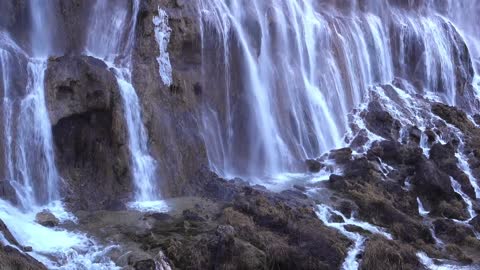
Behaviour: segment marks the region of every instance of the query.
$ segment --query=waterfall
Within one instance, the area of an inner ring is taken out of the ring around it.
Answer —
[[[27,46],[13,39],[8,31],[1,29],[0,34],[0,90],[3,90],[1,119],[4,128],[0,135],[4,151],[3,156],[5,171],[0,173],[15,191],[15,198],[9,198],[17,205],[0,198],[0,218],[8,227],[14,237],[21,245],[31,246],[34,250],[28,253],[51,269],[77,269],[88,265],[90,269],[116,269],[114,263],[104,256],[112,247],[103,248],[85,235],[58,228],[54,229],[45,227],[36,222],[36,214],[46,208],[62,221],[76,222],[74,217],[66,212],[60,200],[59,176],[55,163],[52,129],[46,104],[44,80],[48,59],[54,52],[54,38],[56,2],[31,0],[28,4],[30,15],[30,40]],[[0,241],[24,253],[22,247],[8,242],[2,233]]]
[[[114,71],[120,91],[124,107],[124,114],[128,135],[128,143],[131,156],[132,172],[133,180],[135,187],[135,202],[145,202],[154,201],[159,199],[159,191],[157,187],[156,171],[157,167],[155,159],[149,153],[147,132],[144,126],[141,114],[141,105],[138,96],[132,83],[131,66],[131,61],[133,48],[136,23],[139,6],[139,1],[124,1],[116,2],[99,0],[95,3],[91,16],[91,23],[89,27],[86,49],[87,54],[104,60]]]
[[[462,31],[456,27],[475,23],[458,15],[467,7],[457,1],[424,1],[420,2],[356,1],[269,0],[252,3],[246,0],[204,0],[198,3],[201,21],[204,88],[211,89],[203,104],[202,113],[203,134],[212,169],[224,176],[264,177],[298,170],[300,160],[319,157],[322,153],[345,144],[342,138],[348,128],[347,115],[364,100],[368,88],[373,85],[389,83],[397,76],[413,82],[417,92],[452,105],[457,104],[462,97],[457,96],[458,89],[470,81],[469,57],[462,46],[462,42],[475,40],[475,27]],[[470,8],[477,10],[479,6],[473,3]]]
[[[264,176],[295,170],[296,161],[320,156],[325,151],[342,145],[342,135],[347,129],[347,115],[354,105],[361,101],[367,86],[375,82],[386,82],[393,79],[393,69],[386,30],[377,16],[370,14],[356,14],[350,19],[319,13],[318,5],[314,1],[304,0],[280,1],[274,0],[251,3],[240,0],[229,1],[201,1],[204,61],[210,62],[204,66],[204,78],[211,78],[216,73],[222,86],[215,86],[219,81],[205,82],[208,89],[224,88],[211,97],[212,102],[206,104],[203,116],[204,134],[212,167],[223,175]],[[218,53],[212,53],[211,48],[219,48]],[[209,145],[221,144],[214,148]]]
[[[47,64],[47,58],[51,50],[51,35],[49,23],[45,20],[52,8],[47,2],[39,6],[37,1],[31,1],[30,10],[32,19],[31,46],[31,53],[29,54],[22,50],[7,34],[2,32],[0,38],[0,71],[2,75],[3,99],[3,124],[4,128],[3,135],[5,146],[6,179],[15,190],[16,194],[16,199],[23,209],[29,210],[38,205],[44,205],[60,198],[58,185],[59,177],[55,164],[51,127],[44,96],[44,77]],[[17,83],[22,69],[27,69],[24,73],[26,84],[21,86]]]

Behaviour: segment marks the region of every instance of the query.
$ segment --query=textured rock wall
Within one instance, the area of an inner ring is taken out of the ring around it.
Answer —
[[[116,80],[113,74],[102,61],[91,57],[79,56],[67,56],[49,60],[49,68],[46,72],[46,99],[52,125],[54,141],[56,149],[56,159],[59,170],[66,184],[67,201],[71,202],[75,208],[83,208],[116,207],[116,201],[131,191],[128,150],[126,143],[126,134],[119,91]]]
[[[133,78],[135,87],[143,105],[143,116],[149,133],[150,143],[150,148],[155,158],[159,161],[161,189],[164,196],[174,196],[184,194],[191,194],[200,187],[202,177],[200,170],[208,165],[202,137],[198,126],[200,118],[198,106],[202,93],[200,84],[201,72],[201,45],[199,25],[197,21],[196,1],[163,1],[147,0],[141,2],[141,8],[138,18],[136,33],[136,44],[134,54]],[[154,35],[153,17],[158,15],[158,6],[167,12],[169,19],[169,25],[172,30],[170,43],[168,48],[173,72],[173,84],[169,86],[163,84],[159,74],[159,67],[156,59],[160,53]]]

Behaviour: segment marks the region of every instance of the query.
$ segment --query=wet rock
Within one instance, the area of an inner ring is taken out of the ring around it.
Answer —
[[[432,205],[432,210],[430,214],[437,215],[435,216],[443,217],[460,220],[465,220],[468,218],[468,214],[466,210],[466,205],[464,201],[460,198],[457,197],[457,199],[448,201],[440,199],[441,200],[439,203]]]
[[[89,22],[89,13],[92,7],[96,2],[92,0],[73,0],[69,1],[59,1],[59,16],[57,17],[59,30],[63,33],[64,37],[63,39],[62,50],[67,54],[81,53],[85,47],[88,31],[85,31],[85,27]],[[56,41],[60,41],[58,38]]]
[[[357,151],[362,149],[369,140],[368,133],[365,129],[363,129],[358,132],[358,133],[353,139],[350,144],[350,147],[355,150]]]
[[[59,223],[59,219],[48,210],[46,209],[36,214],[35,221],[40,224],[46,227],[54,227],[58,225]]]
[[[308,197],[305,193],[299,190],[295,189],[296,190],[285,190],[280,193],[282,195],[286,198],[290,198],[292,199],[296,198],[301,199],[307,199]]]
[[[430,199],[432,201],[437,201],[442,198],[451,199],[455,198],[455,193],[451,185],[450,179],[448,175],[438,169],[436,165],[431,161],[427,160],[423,160],[416,165],[416,172],[412,180],[413,185],[414,183],[416,191],[419,193]]]
[[[357,233],[364,235],[371,235],[371,232],[364,229],[358,226],[351,224],[347,224],[349,225],[345,225],[344,227],[347,231]]]
[[[474,114],[473,117],[474,120],[477,125],[480,125],[480,114]]]
[[[309,159],[305,161],[307,168],[309,172],[316,173],[320,171],[324,166],[320,161],[313,159]]]
[[[17,246],[21,246],[11,233],[10,231],[4,222],[0,219],[0,232],[10,244]]]
[[[45,77],[46,99],[50,117],[53,127],[52,131],[56,154],[57,166],[67,185],[64,191],[67,203],[74,209],[92,209],[107,208],[120,210],[124,207],[122,202],[127,193],[132,189],[129,167],[129,153],[127,147],[125,124],[122,109],[122,104],[117,83],[115,77],[103,61],[91,57],[79,56],[66,56],[50,59]]]
[[[460,263],[470,264],[474,261],[466,255],[464,253],[462,249],[457,245],[452,244],[448,244],[445,248],[446,252],[449,254],[451,259],[457,261],[462,262]]]
[[[453,143],[449,142],[448,144],[443,145],[439,143],[433,145],[430,151],[430,159],[434,161],[440,169],[446,173],[451,176],[461,184],[462,190],[472,198],[475,198],[475,191],[471,184],[468,176],[457,166],[458,160],[455,154],[457,150]]]
[[[427,128],[424,133],[425,133],[425,136],[427,136],[427,141],[430,145],[436,141],[436,140],[437,135],[435,133],[431,128]]]
[[[307,190],[307,188],[305,186],[301,185],[295,185],[292,187],[302,192],[306,192]]]
[[[8,201],[14,204],[17,203],[17,198],[16,193],[14,188],[11,184],[10,181],[3,180],[0,180],[0,198],[6,199]],[[1,143],[1,139],[0,141]],[[1,163],[1,159],[0,161]]]
[[[419,144],[421,140],[422,133],[420,129],[418,127],[414,126],[409,129],[409,140],[417,144]]]
[[[368,130],[378,135],[387,139],[391,139],[396,140],[399,138],[400,125],[399,121],[393,118],[390,113],[383,109],[383,107],[379,101],[373,101],[369,103],[367,111],[365,116],[365,120]]]
[[[156,262],[152,259],[148,259],[150,260],[144,260],[135,262],[134,267],[135,270],[155,270],[157,269],[155,263]]]
[[[347,177],[362,177],[362,179],[367,180],[368,180],[368,176],[372,177],[373,178],[377,178],[379,177],[381,173],[380,169],[375,163],[371,162],[365,157],[361,157],[361,158],[356,159],[346,164],[344,170],[344,175]]]
[[[67,116],[83,113],[89,111],[111,109],[114,92],[118,91],[115,77],[108,69],[107,65],[101,60],[91,57],[86,56],[74,57],[65,56],[57,58],[51,58],[49,62],[45,77],[46,85],[46,96],[51,122],[53,126],[61,119]]]
[[[473,227],[476,231],[480,232],[480,215],[478,215],[472,219],[469,223],[469,224],[473,226]]]
[[[373,236],[367,243],[361,264],[359,269],[366,270],[402,269],[409,269],[413,270],[418,269],[424,269],[423,265],[419,261],[416,255],[416,250],[409,246],[403,244],[397,241],[388,240],[380,236]]]
[[[150,139],[149,146],[150,153],[158,162],[158,171],[162,180],[159,184],[159,188],[165,197],[196,195],[201,192],[204,184],[209,177],[209,173],[204,171],[209,165],[203,137],[199,128],[202,126],[199,114],[199,101],[205,97],[206,88],[199,82],[203,82],[201,66],[202,62],[200,25],[198,19],[198,1],[179,1],[180,5],[171,0],[159,2],[155,0],[141,1],[135,36],[135,43],[132,58],[132,80],[138,95],[142,109],[142,116]],[[172,68],[172,85],[165,85],[159,74],[159,65],[156,59],[160,54],[154,31],[153,18],[158,15],[158,7],[163,9],[168,16],[168,23],[171,33],[168,51]]]
[[[329,153],[329,158],[335,160],[335,162],[339,163],[340,164],[346,163],[347,161],[351,160],[352,156],[352,149],[350,148],[341,148],[343,149],[333,150]]]
[[[158,218],[148,217],[146,221],[141,213],[136,217],[132,211],[132,218],[117,218],[118,213],[101,211],[96,218],[90,214],[82,218],[81,223],[91,228],[108,226],[109,230],[98,229],[94,230],[103,238],[113,237],[119,242],[133,243],[154,258],[158,249],[164,251],[172,268],[181,269],[270,269],[273,264],[279,269],[338,269],[351,243],[337,231],[326,227],[316,216],[314,210],[315,203],[311,200],[242,186],[230,186],[234,183],[215,179],[210,180],[219,182],[214,185],[221,189],[230,189],[233,194],[228,199],[212,197],[221,194],[217,192],[207,193],[203,199],[189,197],[176,204],[179,208],[168,214],[170,218]],[[122,261],[115,260],[119,265],[134,267],[136,262],[145,262],[147,266],[151,257],[140,255],[130,259],[126,256],[118,256]],[[181,205],[193,200],[199,201],[183,210]],[[192,220],[191,216],[204,218]]]
[[[345,221],[342,216],[336,214],[332,214],[329,220],[329,222],[336,223],[344,223]]]
[[[466,113],[454,107],[445,104],[439,103],[434,103],[432,106],[432,112],[434,113],[446,121],[446,122],[455,126],[465,133],[468,133],[475,128],[474,124],[467,117]]]
[[[338,205],[337,209],[343,214],[347,217],[352,217],[353,213],[357,212],[358,210],[358,206],[354,203],[351,201],[342,200],[342,201],[338,203]]]
[[[386,162],[393,165],[412,165],[418,163],[423,157],[423,153],[422,149],[417,146],[413,145],[403,145],[396,141],[388,140],[383,141],[372,143],[372,147],[368,151],[367,157],[371,160],[375,160],[377,156],[381,161]]]
[[[438,219],[433,222],[434,228],[436,235],[442,239],[451,243],[460,244],[460,245],[465,244],[469,237],[475,238],[475,235],[471,228],[459,223],[454,222],[453,220],[447,219]]]
[[[0,244],[0,269],[10,270],[15,270],[19,269],[24,270],[48,270],[43,264],[39,262],[35,259],[27,254],[23,253],[19,251],[15,248],[10,246],[4,246]]]
[[[153,213],[146,215],[146,217],[150,217],[158,221],[168,221],[173,220],[173,217],[170,215],[166,213]]]
[[[133,246],[125,246],[127,250],[123,251],[121,255],[113,258],[116,265],[129,269],[142,270],[156,270],[155,262],[152,256],[148,253],[144,251]]]

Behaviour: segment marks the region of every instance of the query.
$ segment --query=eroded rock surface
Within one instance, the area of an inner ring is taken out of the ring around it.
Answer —
[[[80,209],[92,209],[116,207],[118,200],[131,190],[128,149],[126,145],[126,133],[119,90],[115,77],[103,61],[88,56],[65,56],[57,58],[50,59],[45,79],[46,89],[46,99],[50,117],[52,123],[53,137],[55,143],[57,166],[66,183],[65,193],[73,208]]]

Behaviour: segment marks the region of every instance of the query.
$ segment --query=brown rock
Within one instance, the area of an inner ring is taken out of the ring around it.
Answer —
[[[423,269],[422,265],[417,258],[415,249],[411,247],[398,242],[399,241],[391,241],[379,236],[373,236],[367,243],[361,264],[360,269],[365,270],[382,270],[386,269],[407,270],[412,270]]]
[[[125,197],[127,192],[131,191],[129,164],[129,154],[126,144],[126,136],[125,125],[122,111],[122,104],[116,79],[103,61],[91,57],[79,56],[66,56],[50,59],[45,79],[46,89],[46,99],[53,128],[53,137],[55,145],[57,166],[62,176],[68,185],[65,191],[68,203],[75,209],[94,209],[110,207],[121,209],[119,201]]]
[[[59,223],[59,219],[54,216],[49,210],[46,209],[36,214],[36,216],[35,221],[40,224],[46,227],[54,227],[58,225]]]

